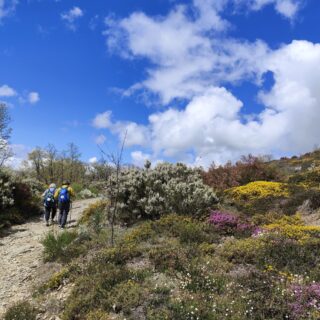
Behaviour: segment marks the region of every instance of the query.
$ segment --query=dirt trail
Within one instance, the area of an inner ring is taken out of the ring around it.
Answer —
[[[6,308],[15,302],[29,297],[32,293],[32,286],[43,264],[42,259],[42,246],[40,241],[47,231],[54,228],[58,230],[58,226],[55,224],[47,228],[42,219],[38,218],[21,225],[15,226],[8,230],[7,235],[0,239],[0,319]],[[89,199],[89,200],[74,201],[71,213],[72,219],[68,225],[68,228],[74,227],[77,221],[86,207],[98,199]]]

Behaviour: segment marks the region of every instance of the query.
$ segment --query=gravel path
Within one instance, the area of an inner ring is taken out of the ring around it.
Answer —
[[[4,237],[0,238],[0,319],[8,306],[20,300],[28,298],[32,293],[32,286],[35,280],[43,265],[42,258],[42,245],[40,241],[48,230],[55,229],[58,231],[58,226],[55,224],[47,228],[42,219],[38,218],[30,221],[24,224],[12,227]],[[98,199],[89,199],[89,200],[74,201],[71,216],[72,219],[68,225],[68,229],[74,227],[77,221],[86,207]]]

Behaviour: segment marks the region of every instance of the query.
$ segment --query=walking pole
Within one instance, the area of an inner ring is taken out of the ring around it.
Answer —
[[[72,201],[70,201],[70,208],[69,215],[70,213],[69,220],[69,224],[71,224],[71,219],[72,205]]]

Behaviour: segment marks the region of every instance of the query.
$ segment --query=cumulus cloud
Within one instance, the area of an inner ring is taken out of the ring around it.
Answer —
[[[129,17],[119,20],[108,17],[105,21],[107,28],[105,32],[108,49],[112,52],[118,53],[124,58],[130,59],[139,58],[145,58],[152,64],[147,70],[147,78],[138,83],[133,84],[124,94],[129,95],[140,91],[145,94],[145,90],[157,94],[163,104],[168,104],[177,98],[183,99],[190,98],[206,90],[213,85],[221,85],[221,83],[234,83],[250,78],[257,82],[261,80],[260,60],[265,56],[269,49],[266,44],[258,40],[252,43],[229,38],[225,36],[231,23],[222,18],[224,12],[229,4],[233,6],[236,13],[239,7],[244,6],[251,10],[261,10],[267,5],[273,5],[278,12],[289,18],[293,18],[301,6],[302,0],[193,0],[192,7],[180,5],[175,7],[165,16],[149,16],[142,12],[134,12]]]
[[[0,97],[12,97],[17,95],[16,91],[12,88],[7,85],[2,85],[0,88]]]
[[[106,23],[108,28],[106,32],[108,48],[120,53],[123,57],[137,58],[146,58],[154,65],[147,70],[148,78],[141,82],[133,85],[126,93],[131,93],[142,89],[146,89],[158,95],[162,103],[167,104],[177,98],[189,98],[204,91],[213,84],[218,84],[222,81],[227,82],[236,82],[241,80],[245,77],[258,77],[257,65],[261,56],[265,54],[268,48],[261,40],[254,43],[240,42],[233,39],[227,39],[219,36],[208,38],[208,31],[218,34],[227,27],[227,23],[216,23],[214,17],[224,6],[227,1],[195,0],[194,6],[198,13],[194,18],[188,16],[186,7],[179,6],[174,9],[165,17],[150,17],[141,12],[133,14],[127,18],[117,21],[106,19]]]
[[[40,96],[38,92],[30,92],[28,95],[27,99],[30,104],[35,104],[40,101]]]
[[[75,31],[77,27],[76,25],[76,21],[84,15],[83,10],[80,8],[76,6],[75,6],[67,12],[62,13],[61,15],[61,19],[66,22],[67,27],[74,31]]]
[[[111,111],[107,111],[103,113],[97,114],[92,123],[95,128],[100,129],[108,129],[114,134],[118,135],[121,141],[125,140],[126,146],[143,145],[147,144],[148,140],[148,129],[145,127],[137,124],[133,122],[120,121],[114,122],[111,119],[112,113]],[[97,139],[105,141],[105,137],[102,135],[97,138]]]
[[[320,77],[320,45],[305,41],[295,41],[265,55],[261,65],[263,72],[273,72],[275,83],[269,91],[260,90],[259,98],[265,107],[255,118],[246,121],[242,116],[243,103],[225,88],[213,86],[200,94],[194,96],[184,109],[170,108],[164,111],[151,114],[147,125],[131,124],[133,128],[131,132],[132,136],[139,136],[141,132],[151,139],[144,139],[140,145],[145,147],[147,141],[153,157],[163,156],[173,158],[178,158],[190,162],[207,166],[213,161],[220,163],[230,159],[234,159],[245,153],[271,153],[304,152],[312,149],[314,145],[318,143],[320,135],[320,128],[318,124],[320,120],[320,93],[319,89]],[[134,162],[138,163],[145,159],[143,153],[136,151],[132,156]],[[119,134],[112,123],[109,129],[115,134]],[[117,122],[116,127],[125,127],[126,122]]]
[[[309,150],[319,141],[320,129],[318,125],[320,118],[319,108],[320,104],[319,84],[320,78],[320,45],[305,41],[295,41],[272,51],[264,41],[246,42],[230,38],[223,32],[227,32],[229,25],[221,16],[224,8],[231,0],[212,1],[208,0],[195,0],[193,3],[194,15],[190,15],[186,6],[175,7],[166,17],[152,17],[140,12],[118,21],[107,19],[107,44],[110,50],[120,53],[122,57],[131,59],[140,58],[147,59],[150,63],[146,78],[132,86],[127,92],[142,90],[158,95],[165,110],[151,114],[147,123],[139,123],[110,120],[111,111],[100,114],[95,118],[107,117],[107,126],[101,126],[121,138],[125,129],[133,139],[129,145],[142,146],[147,153],[137,150],[131,154],[133,161],[137,163],[145,159],[145,155],[157,158],[177,159],[197,165],[208,165],[213,161],[220,163],[247,153],[263,154],[267,153],[280,154],[303,152]],[[263,107],[263,111],[249,117],[243,115],[244,104],[225,87],[246,81],[254,83],[259,91],[258,98]],[[246,6],[253,10],[259,10],[268,5],[273,5],[277,11],[288,18],[293,18],[300,7],[302,1],[284,0],[254,0],[246,2]],[[274,78],[274,84],[268,92],[264,88],[264,74],[271,72]],[[184,107],[176,107],[176,98],[186,102]],[[233,5],[240,6],[244,0],[232,0]]]

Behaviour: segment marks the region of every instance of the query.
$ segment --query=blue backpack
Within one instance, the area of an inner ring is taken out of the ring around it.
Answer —
[[[59,198],[59,203],[69,203],[70,201],[70,197],[69,193],[68,188],[61,188],[61,191],[60,189],[58,200]]]
[[[55,197],[54,199],[55,188],[49,188],[46,193],[45,196],[44,203],[45,207],[49,208],[53,208],[55,205]]]

